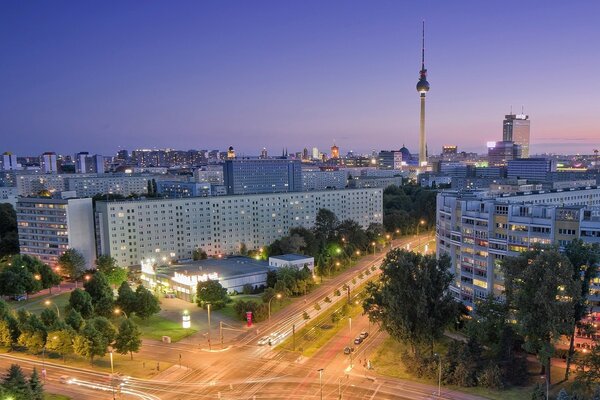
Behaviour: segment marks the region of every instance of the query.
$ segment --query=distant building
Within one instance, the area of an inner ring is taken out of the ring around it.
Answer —
[[[178,181],[157,181],[157,192],[165,197],[170,198],[196,197],[201,196],[210,196],[210,184],[206,183]]]
[[[286,192],[296,192],[302,190],[302,179],[301,164],[300,160],[276,159],[238,159],[234,160],[227,160],[224,165],[224,182],[227,189],[227,193],[231,195],[238,194],[273,193]]]
[[[236,157],[236,153],[233,147],[231,145],[228,149],[227,154],[227,159],[235,159]]]
[[[442,148],[442,155],[453,156],[453,155],[457,155],[457,146],[455,145],[444,145]]]
[[[194,177],[195,181],[202,183],[207,183],[219,185],[224,185],[224,176],[223,165],[219,164],[214,165],[209,165],[199,168],[194,171]]]
[[[58,258],[68,249],[76,249],[85,257],[87,268],[93,268],[96,257],[96,248],[94,230],[94,218],[92,204],[92,199],[59,199],[37,198],[19,198],[16,209],[20,249],[20,253],[29,255],[37,258],[53,267],[57,266]]]
[[[355,176],[349,182],[349,187],[354,188],[380,188],[384,189],[388,187],[393,185],[398,186],[402,186],[404,180],[403,176],[382,177]]]
[[[52,152],[47,152],[42,155],[42,162],[43,172],[47,174],[54,174],[58,173],[57,164],[57,158],[56,153]]]
[[[260,157],[261,159],[265,159],[268,158],[268,153],[266,148],[262,148]]]
[[[391,169],[398,170],[402,168],[403,162],[403,157],[401,151],[389,151],[381,150],[378,155],[378,168],[383,169]]]
[[[318,191],[332,189],[343,189],[347,186],[348,172],[344,170],[332,169],[311,168],[302,170],[302,191]]]
[[[5,152],[2,156],[2,169],[5,171],[19,170],[23,167],[19,164],[17,160],[17,156],[9,152]]]
[[[505,116],[503,123],[503,141],[509,142],[511,141],[521,146],[522,150],[521,158],[529,158],[530,130],[530,121],[528,115],[520,114],[510,114]]]
[[[320,153],[317,147],[313,147],[312,150],[312,159],[315,160],[321,160]]]
[[[556,172],[556,164],[551,160],[543,158],[522,158],[508,161],[507,173],[507,177],[510,178],[526,179],[536,181],[545,181],[549,172]]]
[[[334,144],[331,148],[331,154],[330,158],[335,159],[339,158],[339,147]]]
[[[135,194],[138,195],[143,195],[148,193],[148,181],[152,180],[153,176],[142,176],[111,174],[96,174],[81,177],[64,175],[66,182],[64,190],[75,191],[78,197],[92,197],[99,194],[103,195],[108,194],[127,196]]]
[[[17,191],[17,187],[8,187],[0,186],[0,203],[6,203],[11,204],[15,209],[16,207],[16,203],[18,199]]]
[[[522,158],[522,150],[521,146],[511,141],[499,141],[501,142],[488,143],[488,158],[489,166],[506,166],[509,161],[519,158]]]
[[[77,173],[96,173],[103,174],[105,171],[104,161],[104,157],[100,155],[92,155],[90,156],[88,152],[80,152],[75,155],[75,165]]]

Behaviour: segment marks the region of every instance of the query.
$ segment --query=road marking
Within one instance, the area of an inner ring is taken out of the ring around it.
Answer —
[[[379,383],[379,384],[375,390],[372,395],[369,399],[369,400],[373,400],[374,399],[376,394],[377,394],[382,385],[382,383]]]

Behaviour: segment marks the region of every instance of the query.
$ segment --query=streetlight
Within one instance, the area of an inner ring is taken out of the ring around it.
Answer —
[[[207,303],[208,319],[208,331],[207,335],[209,347],[209,350],[211,350],[211,346],[210,331],[211,327],[210,312],[210,308],[211,304],[209,303]]]
[[[372,242],[371,244],[373,247],[373,254],[375,254],[375,250],[376,242]]]
[[[320,399],[322,400],[323,398],[323,394],[322,377],[324,369],[323,368],[319,368],[321,369],[318,369],[319,375],[320,393]]]
[[[439,369],[438,386],[438,397],[441,397],[441,379],[442,375],[441,362],[441,355],[437,353],[435,353],[434,356],[438,358],[439,365]]]
[[[44,303],[47,307],[48,306],[51,304],[56,308],[58,318],[60,318],[60,311],[57,305],[49,300],[45,300]]]
[[[419,246],[420,246],[421,240],[421,238],[419,236],[419,230],[420,226],[425,224],[425,220],[421,219],[419,222],[419,224],[417,226],[418,245]]]
[[[114,312],[116,315],[120,315],[120,314],[124,315],[127,320],[128,318],[128,317],[125,311],[121,310],[123,309],[116,308],[115,310],[114,308]]]
[[[270,323],[271,317],[271,303],[274,298],[281,299],[282,296],[281,293],[277,293],[275,296],[271,297],[271,298],[268,303],[268,319]]]

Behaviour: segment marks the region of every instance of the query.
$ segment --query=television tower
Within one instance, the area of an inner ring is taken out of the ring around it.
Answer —
[[[425,24],[423,20],[422,33],[422,63],[419,80],[416,86],[417,91],[420,93],[420,103],[421,107],[420,114],[420,129],[419,152],[419,167],[423,167],[427,166],[427,149],[425,133],[425,103],[426,93],[430,90],[430,85],[426,79],[427,75],[427,69],[425,68],[424,57],[425,51],[424,46],[425,42],[424,37],[424,30]]]

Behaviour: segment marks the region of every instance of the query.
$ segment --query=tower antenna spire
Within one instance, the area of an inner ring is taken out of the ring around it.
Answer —
[[[425,66],[424,62],[425,56],[424,58],[425,52],[425,22],[423,19],[422,24],[422,66],[421,71],[425,71]]]

